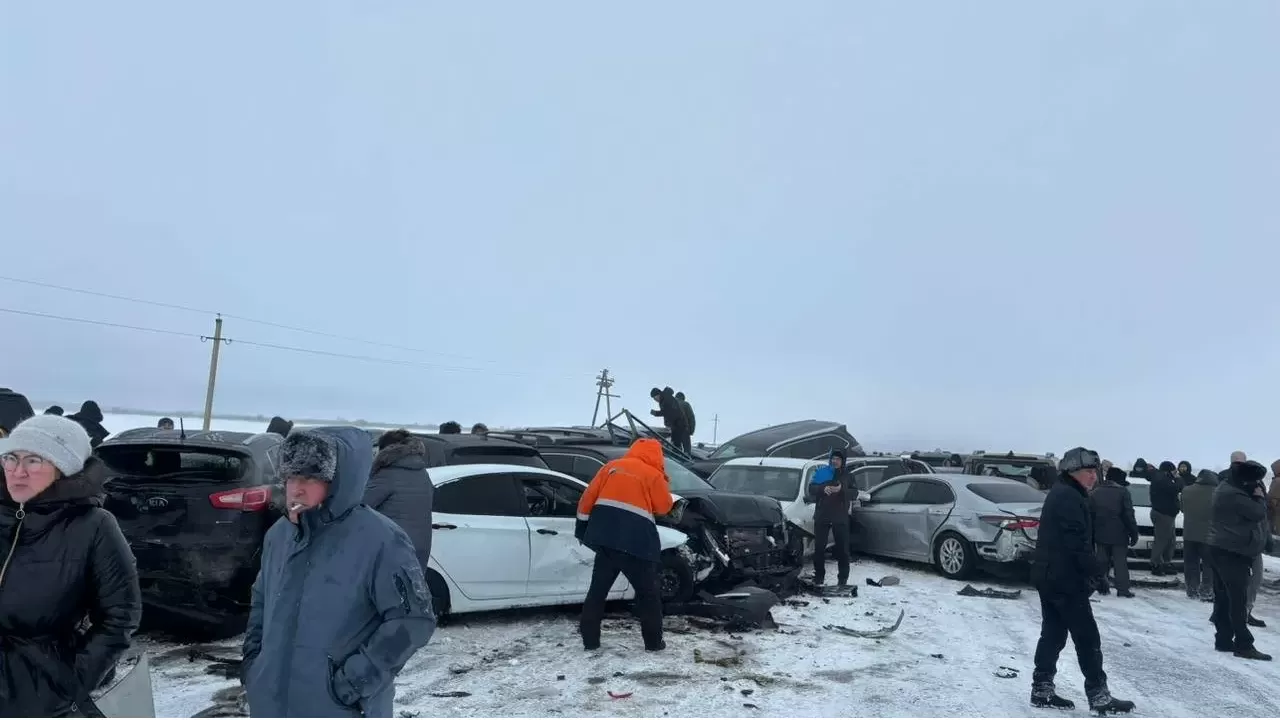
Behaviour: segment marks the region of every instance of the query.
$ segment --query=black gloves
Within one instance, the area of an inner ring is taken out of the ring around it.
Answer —
[[[1138,542],[1139,536],[1135,534],[1129,536],[1129,547],[1134,547]]]

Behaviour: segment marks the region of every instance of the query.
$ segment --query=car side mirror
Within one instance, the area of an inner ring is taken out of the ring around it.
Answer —
[[[858,492],[857,498],[859,502],[864,505],[873,503],[873,499],[870,493],[865,491]]]

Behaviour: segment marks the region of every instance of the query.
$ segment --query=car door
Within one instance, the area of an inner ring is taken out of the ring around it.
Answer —
[[[911,481],[906,497],[906,506],[901,514],[899,523],[903,528],[901,552],[903,557],[924,562],[932,561],[933,539],[938,529],[948,518],[955,502],[955,494],[946,483],[929,480],[916,479]]]
[[[525,518],[526,504],[522,490],[512,473],[486,473],[464,476],[435,486],[432,519],[432,559],[466,597],[477,601],[522,598],[527,594],[530,562],[530,530]]]
[[[529,573],[529,594],[534,597],[553,598],[571,597],[578,601],[584,599],[590,584],[595,554],[578,541],[574,535],[578,502],[585,488],[569,480],[546,474],[520,473],[518,477],[525,495],[528,511],[525,519],[529,529],[530,554]],[[621,595],[629,587],[621,576],[611,589],[611,594]]]
[[[901,512],[909,486],[907,481],[899,481],[882,485],[871,492],[869,501],[855,508],[853,515],[860,528],[862,545],[865,551],[876,554],[891,554],[900,541],[895,537],[899,531],[896,524],[896,518]]]

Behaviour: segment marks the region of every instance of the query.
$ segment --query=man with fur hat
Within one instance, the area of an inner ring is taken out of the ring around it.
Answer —
[[[1263,486],[1266,470],[1261,464],[1249,460],[1235,461],[1233,456],[1233,462],[1214,491],[1211,521],[1208,538],[1214,569],[1214,610],[1211,618],[1215,627],[1215,649],[1222,652],[1232,652],[1239,658],[1269,661],[1271,656],[1257,650],[1249,626],[1249,587],[1254,559],[1263,552],[1266,542],[1266,494]]]
[[[1132,598],[1127,560],[1128,548],[1136,544],[1139,536],[1131,495],[1128,488],[1118,483],[1117,479],[1123,480],[1124,472],[1118,468],[1109,467],[1107,473],[1090,493],[1089,501],[1098,561],[1103,575],[1109,570],[1114,572],[1117,595],[1123,598]],[[1109,592],[1104,580],[1098,591],[1102,594]],[[1103,467],[1108,467],[1104,460]]]
[[[271,527],[264,540],[260,572],[253,587],[249,623],[243,643],[242,673],[250,712],[254,717],[391,717],[396,677],[410,657],[430,639],[436,626],[430,598],[414,548],[405,532],[383,515],[361,503],[370,476],[373,454],[368,432],[354,427],[323,427],[292,431],[281,447],[280,473],[286,483],[286,514]]]
[[[1150,488],[1151,516],[1154,537],[1151,552],[1151,571],[1153,575],[1161,576],[1175,573],[1172,564],[1176,539],[1176,518],[1180,511],[1179,486],[1175,476],[1176,468],[1172,462],[1164,461],[1150,477]]]
[[[398,524],[409,537],[415,548],[420,566],[425,573],[430,557],[432,530],[433,485],[427,470],[427,451],[423,441],[403,428],[382,433],[377,443],[378,451],[374,459],[372,473],[364,499],[365,503]]]
[[[1099,713],[1132,711],[1135,703],[1111,697],[1104,670],[1100,636],[1089,598],[1101,581],[1093,546],[1093,531],[1088,495],[1096,482],[1100,459],[1095,451],[1077,447],[1066,452],[1059,465],[1060,475],[1046,497],[1041,513],[1037,545],[1032,566],[1032,578],[1038,590],[1042,612],[1042,628],[1035,654],[1031,704],[1036,707],[1074,709],[1074,703],[1057,695],[1054,681],[1058,659],[1069,635],[1073,641],[1084,678],[1085,690],[1090,709]]]

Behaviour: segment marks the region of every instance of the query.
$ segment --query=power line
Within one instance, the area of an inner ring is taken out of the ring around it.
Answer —
[[[323,350],[231,338],[221,338],[228,345],[241,345],[335,358],[450,372],[468,372],[515,377],[532,377],[535,373],[446,365],[417,361],[332,352]],[[0,312],[46,319],[168,335],[186,338],[204,340],[211,339],[200,334],[81,318],[45,313],[4,308],[0,308]]]
[[[486,359],[401,345],[355,337],[268,321],[249,317],[225,313],[173,303],[145,299],[72,287],[8,276],[0,276],[0,280],[79,294],[176,310],[204,315],[221,315],[226,318],[294,332],[405,351],[486,363],[492,363],[496,361]]]

